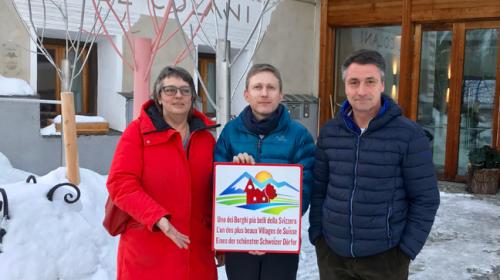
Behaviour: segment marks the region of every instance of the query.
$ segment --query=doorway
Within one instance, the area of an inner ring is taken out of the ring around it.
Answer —
[[[500,143],[497,138],[498,130],[498,118],[499,72],[500,68],[498,52],[500,31],[500,22],[471,22],[469,23],[433,24],[428,25],[416,24],[415,31],[414,60],[412,74],[412,96],[417,98],[412,102],[413,110],[416,114],[416,121],[433,136],[432,146],[434,163],[440,178],[444,180],[463,181],[467,172],[468,154],[472,149],[487,145],[495,147]]]

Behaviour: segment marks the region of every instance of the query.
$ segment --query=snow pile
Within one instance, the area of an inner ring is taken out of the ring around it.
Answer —
[[[13,168],[10,162],[7,157],[1,153],[0,154],[0,187],[4,184],[25,180],[32,173],[25,172],[25,171]]]
[[[59,135],[61,135],[61,132],[57,132],[56,129],[55,124],[53,123],[49,125],[40,129],[40,134],[44,136]]]
[[[0,273],[5,280],[16,279],[115,279],[117,240],[108,235],[101,224],[104,212],[104,205],[107,194],[105,187],[105,177],[89,170],[81,169],[80,199],[71,204],[64,201],[64,197],[73,194],[70,200],[74,200],[76,193],[73,188],[65,186],[55,190],[53,202],[48,200],[47,193],[56,184],[66,182],[64,168],[59,168],[42,177],[37,178],[37,184],[21,182],[0,186],[6,191],[9,204],[8,208],[10,216],[9,220],[4,219],[0,224],[7,232],[3,239],[2,250],[0,254]]]
[[[34,95],[35,93],[33,89],[31,87],[26,81],[20,79],[12,78],[8,78],[1,75],[0,76],[0,96],[3,95],[9,96],[18,95]]]

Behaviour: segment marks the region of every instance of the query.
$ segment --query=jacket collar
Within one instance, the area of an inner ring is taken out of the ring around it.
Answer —
[[[389,97],[382,95],[381,98],[381,106],[377,114],[370,122],[368,128],[369,130],[373,130],[378,128],[384,125],[389,121],[396,117],[401,115],[401,110],[397,104]],[[352,114],[352,108],[348,101],[349,100],[345,100],[338,115],[344,122],[346,126],[360,136],[361,131],[357,124],[354,121]]]
[[[290,116],[288,110],[288,108],[284,107],[283,112],[280,117],[277,127],[272,131],[269,133],[274,133],[281,130],[285,129],[288,125],[290,121]],[[236,124],[236,128],[240,130],[241,131],[252,133],[248,130],[244,124],[243,117],[243,111],[242,111],[235,120]],[[281,104],[280,104],[280,106],[285,106]]]

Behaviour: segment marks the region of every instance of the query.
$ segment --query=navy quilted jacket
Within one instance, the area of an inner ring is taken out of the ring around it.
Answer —
[[[312,171],[314,161],[315,147],[313,139],[307,129],[299,123],[290,119],[289,112],[285,109],[275,130],[262,138],[248,130],[244,125],[241,114],[235,119],[226,124],[217,141],[214,153],[214,161],[219,162],[232,162],[233,156],[245,152],[253,156],[257,163],[298,164],[303,165],[302,190],[302,215],[306,212],[308,208],[310,199],[310,191],[313,182]]]
[[[422,248],[430,232],[439,203],[439,193],[429,143],[421,127],[414,122],[402,116],[400,108],[390,99],[383,96],[381,109],[377,116],[371,120],[367,129],[362,133],[349,115],[350,107],[347,101],[337,116],[324,125],[318,138],[314,174],[315,182],[311,197],[311,204],[309,238],[312,243],[322,234],[331,249],[339,255],[349,257],[359,257],[377,254],[397,246],[413,260]]]

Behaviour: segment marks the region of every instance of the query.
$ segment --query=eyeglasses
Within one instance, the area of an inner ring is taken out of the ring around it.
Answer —
[[[161,88],[161,92],[168,96],[174,96],[178,93],[176,92],[180,92],[182,96],[189,96],[192,94],[191,89],[190,87],[184,87],[168,86],[164,86],[162,87]]]

